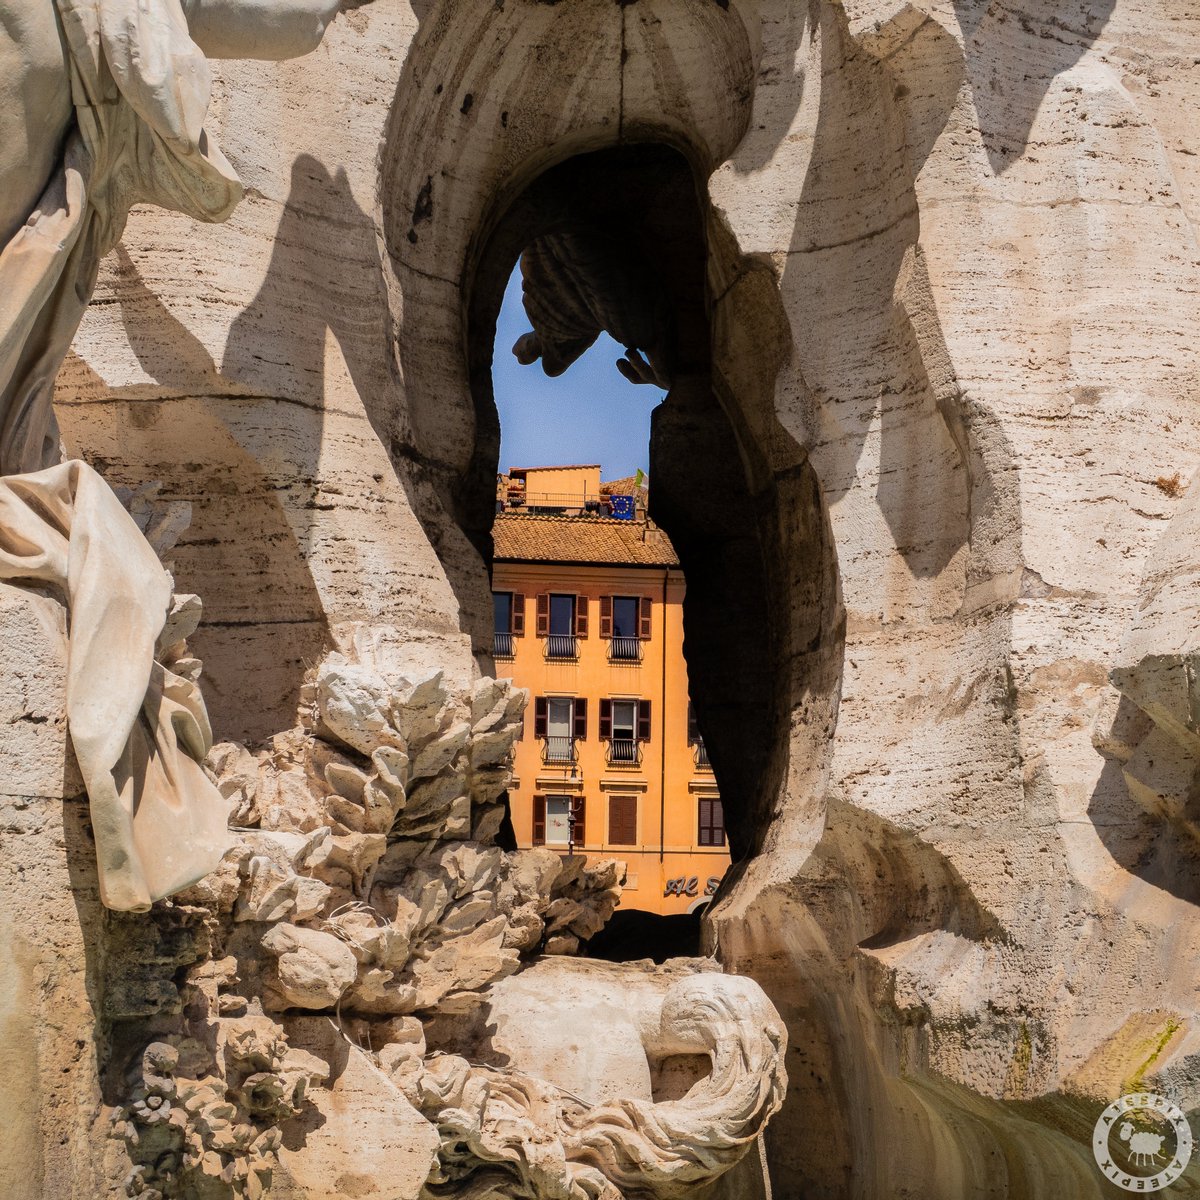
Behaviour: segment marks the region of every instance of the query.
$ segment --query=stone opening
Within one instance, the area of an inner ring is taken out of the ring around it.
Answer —
[[[493,346],[504,289],[520,256],[531,246],[536,250],[527,260],[549,292],[588,290],[593,309],[601,310],[617,339],[642,348],[621,369],[652,375],[668,392],[651,417],[649,513],[675,543],[689,585],[684,605],[685,651],[696,715],[724,801],[731,855],[737,862],[762,842],[756,820],[782,736],[776,672],[776,640],[770,617],[763,524],[748,482],[738,436],[714,390],[705,217],[692,168],[681,153],[652,143],[579,155],[547,170],[531,184],[495,223],[478,256],[468,310],[469,371],[476,418],[473,487],[463,493],[459,519],[484,561],[491,564],[495,497],[489,486],[498,462],[500,431],[492,380],[493,353],[508,354],[509,346]],[[552,374],[560,367],[555,348],[547,346],[543,357]]]

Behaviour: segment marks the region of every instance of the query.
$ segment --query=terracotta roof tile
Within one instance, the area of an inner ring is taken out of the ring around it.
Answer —
[[[678,559],[665,533],[643,522],[543,514],[519,514],[503,513],[496,516],[493,529],[495,561],[538,562],[656,566],[678,566]]]
[[[615,480],[602,482],[600,488],[600,495],[631,495],[646,492],[646,480],[643,476],[643,483],[639,485],[636,481],[636,476],[628,476]]]
[[[507,473],[511,475],[516,474],[526,474],[530,472],[593,469],[599,470],[603,464],[595,463],[578,463],[576,464],[545,464],[534,467],[510,467]]]

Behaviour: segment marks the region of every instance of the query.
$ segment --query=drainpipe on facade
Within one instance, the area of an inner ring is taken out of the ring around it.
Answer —
[[[662,599],[663,625],[663,636],[661,650],[661,684],[659,710],[660,714],[660,869],[665,859],[665,800],[667,788],[666,767],[666,690],[667,668],[667,621],[668,609],[667,604],[669,573],[668,567],[664,572]]]

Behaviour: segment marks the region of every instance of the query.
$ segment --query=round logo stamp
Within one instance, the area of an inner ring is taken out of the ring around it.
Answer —
[[[1184,1112],[1168,1099],[1155,1093],[1130,1093],[1109,1104],[1095,1123],[1092,1145],[1097,1164],[1108,1179],[1124,1190],[1143,1193],[1159,1191],[1180,1177],[1190,1161],[1193,1145],[1192,1133]]]

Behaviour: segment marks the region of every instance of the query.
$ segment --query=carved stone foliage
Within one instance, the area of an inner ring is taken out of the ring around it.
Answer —
[[[617,906],[623,871],[614,861],[591,865],[541,849],[508,854],[491,844],[504,810],[498,801],[510,778],[506,762],[519,727],[526,694],[505,680],[479,679],[469,695],[458,696],[419,648],[405,647],[395,630],[344,630],[341,646],[312,671],[303,697],[303,723],[256,754],[226,743],[211,758],[222,791],[232,804],[242,844],[208,888],[231,906],[238,945],[254,937],[265,953],[264,1001],[270,1009],[341,1007],[347,1011],[395,1015],[433,1009],[460,994],[475,994],[516,969],[522,956],[543,948],[565,954],[599,930]]]
[[[129,1101],[114,1113],[114,1134],[122,1138],[134,1165],[125,1183],[126,1195],[155,1200],[168,1196],[234,1197],[255,1200],[268,1193],[281,1139],[280,1122],[299,1113],[309,1083],[326,1078],[326,1065],[306,1052],[290,1048],[280,1029],[270,1019],[253,1017],[217,1022],[215,1049],[187,1037],[154,1042],[147,1046],[129,1080]]]
[[[494,988],[538,954],[571,954],[603,927],[619,901],[624,866],[541,849],[507,852],[492,843],[526,695],[505,680],[484,679],[460,688],[394,630],[354,626],[338,631],[338,647],[308,674],[299,725],[256,751],[230,744],[217,747],[209,761],[221,792],[234,810],[236,846],[218,870],[152,916],[157,927],[178,913],[188,944],[163,960],[182,984],[162,983],[158,1019],[178,1014],[168,1031],[129,1055],[128,1100],[113,1118],[132,1165],[125,1187],[129,1196],[255,1198],[272,1186],[282,1131],[291,1128],[302,1173],[305,1137],[341,1104],[324,1084],[345,1055],[395,1097],[387,1104],[430,1131],[427,1194],[589,1197],[680,1196],[735,1164],[779,1105],[784,1087],[782,1026],[758,985],[712,973],[646,985],[638,967],[626,968],[639,985],[646,1054],[701,1055],[712,1065],[686,1096],[658,1104],[646,1093],[592,1105],[539,1075],[537,1061],[499,1066],[464,1035],[490,1019]],[[302,1048],[307,1021],[324,1016],[334,1037],[319,1057]]]
[[[135,1054],[130,1099],[117,1118],[133,1167],[126,1187],[130,1195],[193,1195],[238,1196],[257,1196],[270,1177],[278,1123],[299,1112],[307,1082],[323,1074],[320,1062],[288,1047],[284,1014],[305,1011],[361,1022],[387,1062],[392,1036],[410,1048],[422,1025],[407,1014],[466,1011],[481,1004],[488,986],[518,969],[523,957],[546,947],[565,952],[599,929],[618,903],[622,870],[615,862],[592,866],[542,850],[509,854],[491,844],[526,695],[505,681],[479,680],[468,694],[455,691],[419,648],[406,647],[394,630],[346,629],[339,648],[312,670],[304,691],[302,723],[257,752],[227,743],[210,760],[220,791],[233,810],[237,845],[218,870],[178,898],[170,911],[191,912],[206,930],[208,950],[189,971],[177,1005],[165,998],[160,1008],[184,1014],[175,1032]]]

